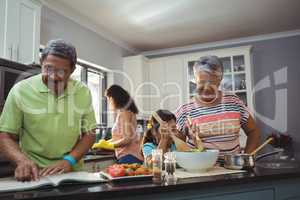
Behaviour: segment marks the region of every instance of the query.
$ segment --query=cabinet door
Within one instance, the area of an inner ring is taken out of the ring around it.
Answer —
[[[175,112],[177,108],[181,105],[182,105],[185,100],[186,92],[185,76],[184,71],[185,70],[183,60],[181,57],[169,57],[171,58],[167,58],[164,60],[165,74],[165,82],[163,86],[164,91],[164,95],[163,104],[164,108],[170,110],[171,112]]]
[[[5,17],[6,11],[5,13],[6,2],[3,0],[1,0],[0,3],[0,57],[4,57],[4,41],[5,25]]]
[[[19,15],[19,1],[17,0],[6,0],[6,7],[5,11],[6,14],[4,28],[4,57],[11,60],[16,61],[18,61],[18,52],[17,54],[18,48],[18,42],[19,36],[18,38],[19,32],[18,25],[20,16]]]
[[[1,1],[0,8],[4,12],[0,14],[4,16],[4,19],[0,19],[5,22],[1,23],[0,36],[3,28],[3,51],[0,55],[3,55],[4,58],[22,63],[27,63],[38,62],[39,58],[38,57],[40,41],[40,26],[41,6],[37,4],[30,0],[8,0],[4,1]]]
[[[163,85],[165,81],[164,78],[164,63],[162,59],[152,59],[149,65],[149,81],[151,84],[149,89],[150,107],[153,110],[151,111],[155,111],[162,108],[162,100],[164,96]]]
[[[40,15],[41,10],[40,6],[36,4],[29,0],[21,0],[19,4],[19,13],[20,17],[18,18],[20,19],[18,25],[19,34],[18,55],[18,61],[22,63],[27,63],[38,62],[38,57],[40,41]]]

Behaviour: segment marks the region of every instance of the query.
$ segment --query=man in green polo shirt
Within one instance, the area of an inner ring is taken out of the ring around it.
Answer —
[[[81,159],[93,144],[95,139],[95,135],[96,121],[89,89],[83,84],[78,81],[70,79],[70,75],[74,71],[77,59],[76,50],[74,46],[62,40],[51,40],[42,53],[41,59],[42,73],[17,83],[11,90],[7,98],[0,120],[0,152],[16,165],[15,176],[17,180],[24,181],[37,180],[41,176],[62,173],[80,169],[82,164]]]

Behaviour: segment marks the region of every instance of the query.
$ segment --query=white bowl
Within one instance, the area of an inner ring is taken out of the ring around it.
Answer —
[[[179,166],[190,172],[203,172],[208,170],[214,166],[218,158],[219,152],[219,150],[207,150],[203,152],[180,152],[176,151],[174,152],[176,156],[176,160]]]

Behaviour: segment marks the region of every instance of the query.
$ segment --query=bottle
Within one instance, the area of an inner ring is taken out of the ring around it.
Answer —
[[[152,166],[153,178],[153,182],[156,183],[161,183],[162,179],[162,150],[160,149],[156,149],[152,150]]]
[[[175,184],[177,180],[177,178],[175,174],[176,168],[176,154],[175,156],[174,152],[168,152],[164,154],[164,158],[165,158],[164,162],[165,166],[165,177],[166,183],[167,185],[171,184]]]

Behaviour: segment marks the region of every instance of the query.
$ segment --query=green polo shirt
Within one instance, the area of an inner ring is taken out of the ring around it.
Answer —
[[[40,167],[45,167],[61,159],[72,150],[82,133],[95,129],[96,125],[95,115],[92,106],[92,99],[89,89],[81,82],[70,79],[64,93],[58,97],[53,94],[42,81],[41,75],[37,75],[17,83],[12,89],[8,96],[2,113],[0,119],[0,132],[4,132],[17,135],[19,136],[20,147],[24,153]],[[82,161],[81,164],[74,167],[75,170],[82,167]]]

